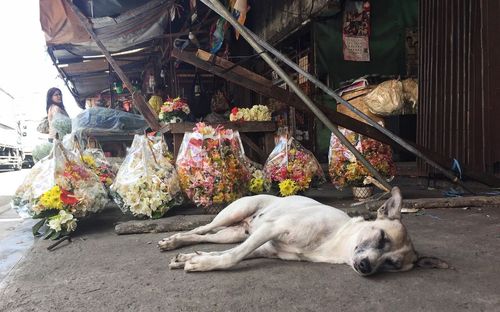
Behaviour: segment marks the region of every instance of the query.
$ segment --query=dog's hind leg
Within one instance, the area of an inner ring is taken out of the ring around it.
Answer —
[[[184,246],[196,244],[201,243],[214,243],[225,244],[236,243],[244,241],[249,235],[246,226],[242,224],[237,225],[224,228],[215,233],[203,234],[205,235],[198,234],[194,234],[189,232],[171,236],[159,242],[159,248],[163,251],[172,250]]]
[[[158,242],[158,245],[161,250],[171,250],[181,246],[176,244],[174,241],[182,241],[183,237],[192,234],[197,234],[202,235],[218,229],[222,229],[239,223],[256,212],[259,209],[265,206],[272,198],[272,196],[266,195],[255,195],[257,196],[244,197],[237,200],[229,205],[224,209],[208,224],[196,228],[188,232],[175,234]]]
[[[172,258],[169,265],[169,269],[180,269],[184,268],[185,263],[194,257],[202,255],[209,256],[219,256],[230,251],[230,250],[211,252],[205,252],[197,251],[193,253],[181,253]],[[259,247],[244,258],[243,260],[249,259],[260,258],[278,258],[277,253],[275,247],[270,243],[272,242],[268,242],[263,245]]]
[[[197,255],[186,261],[184,265],[184,270],[189,271],[206,271],[229,268],[233,266],[242,260],[248,257],[261,246],[274,238],[278,235],[282,233],[282,231],[276,228],[272,222],[266,224],[261,226],[241,244],[233,248],[223,252],[213,254],[211,253]],[[257,254],[253,254],[253,256],[257,256]]]

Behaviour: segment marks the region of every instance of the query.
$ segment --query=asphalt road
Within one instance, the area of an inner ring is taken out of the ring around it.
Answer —
[[[24,169],[20,171],[15,171],[1,170],[0,173],[0,288],[5,278],[16,264],[20,261],[33,244],[34,240],[31,234],[31,230],[32,220],[24,220],[10,207],[10,201],[17,188],[24,180],[30,169]]]

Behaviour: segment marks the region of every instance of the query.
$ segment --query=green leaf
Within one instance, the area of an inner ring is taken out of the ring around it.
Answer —
[[[55,230],[54,232],[50,237],[51,240],[56,240],[61,236],[61,232],[56,232]]]
[[[155,211],[152,213],[152,219],[158,219],[162,217],[164,213],[164,210],[162,209]]]
[[[50,238],[55,232],[56,234],[55,230],[51,229],[48,229],[47,232],[43,233],[46,235],[42,238],[44,239],[45,239],[45,240]]]
[[[49,218],[58,214],[59,214],[59,210],[55,209],[49,209],[51,210],[47,210],[43,211],[40,213],[33,216],[34,219],[45,218]]]
[[[38,237],[42,235],[43,234],[39,233],[40,228],[44,225],[47,220],[46,217],[35,224],[32,228],[32,230],[33,236]]]

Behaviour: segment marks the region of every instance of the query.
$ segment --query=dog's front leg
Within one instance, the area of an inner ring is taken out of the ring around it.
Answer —
[[[235,265],[248,256],[259,247],[271,240],[282,232],[273,225],[275,223],[269,222],[262,225],[241,244],[224,252],[217,254],[202,254],[194,256],[186,261],[184,265],[184,271],[207,271],[225,269]]]

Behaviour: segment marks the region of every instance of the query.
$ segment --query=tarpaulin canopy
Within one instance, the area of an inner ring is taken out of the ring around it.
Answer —
[[[80,103],[86,97],[104,89],[109,86],[108,67],[106,60],[89,60],[93,56],[103,55],[101,51],[82,26],[78,18],[71,10],[66,0],[40,0],[40,20],[42,29],[45,33],[49,53],[67,80],[71,81],[74,88],[73,93]],[[115,0],[111,1],[97,0],[90,1],[84,0],[78,0],[73,2],[84,15],[88,17],[98,38],[110,53],[128,51],[139,48],[150,47],[152,41],[161,37],[165,32],[176,4],[174,0]],[[144,65],[151,54],[151,50],[144,49],[135,53],[117,58],[126,73],[137,73],[144,69]]]

